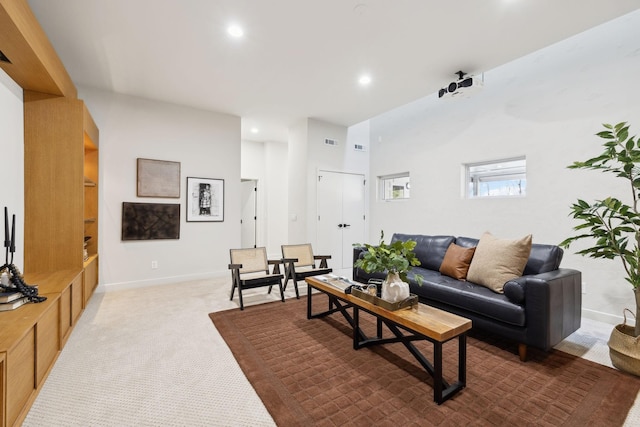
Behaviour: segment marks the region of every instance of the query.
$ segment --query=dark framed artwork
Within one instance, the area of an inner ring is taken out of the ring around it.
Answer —
[[[122,213],[122,240],[145,240],[168,239],[180,239],[180,204],[138,203],[123,202]]]
[[[219,179],[187,177],[187,213],[186,217],[187,222],[201,222],[224,221],[224,179]]]
[[[180,198],[180,170],[181,166],[180,162],[137,158],[137,197],[155,197]]]

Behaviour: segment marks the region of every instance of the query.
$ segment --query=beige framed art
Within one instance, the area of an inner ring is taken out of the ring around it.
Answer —
[[[180,162],[137,158],[137,197],[180,198]]]

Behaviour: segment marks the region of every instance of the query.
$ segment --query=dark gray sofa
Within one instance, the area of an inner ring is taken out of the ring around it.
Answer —
[[[581,271],[559,268],[564,251],[556,245],[532,244],[531,252],[522,276],[507,282],[504,286],[504,294],[497,293],[483,286],[467,281],[458,280],[441,274],[439,269],[449,245],[453,243],[463,247],[477,247],[478,239],[466,237],[394,234],[391,240],[413,240],[417,242],[415,253],[421,263],[421,267],[414,267],[408,275],[411,292],[419,296],[420,302],[472,319],[474,329],[480,329],[517,342],[520,359],[526,360],[527,345],[547,351],[579,328],[581,321]],[[353,280],[366,284],[370,278],[384,278],[385,274],[379,273],[369,274],[358,268],[353,268]],[[354,262],[361,256],[365,247],[354,247]],[[418,285],[414,278],[417,273],[423,277],[423,285]]]

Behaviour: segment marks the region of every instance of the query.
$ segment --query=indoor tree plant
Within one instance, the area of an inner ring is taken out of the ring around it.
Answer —
[[[640,194],[640,141],[634,136],[629,136],[629,127],[626,121],[615,125],[603,124],[605,129],[595,135],[603,139],[604,151],[598,156],[581,162],[577,161],[570,165],[569,169],[590,169],[612,174],[622,179],[631,199],[626,203],[615,197],[609,197],[589,203],[580,199],[571,206],[571,215],[580,222],[573,229],[579,233],[560,242],[561,247],[568,248],[570,244],[578,240],[587,239],[594,241],[594,245],[576,252],[581,255],[596,258],[612,259],[619,258],[625,271],[625,279],[633,288],[636,304],[636,321],[635,328],[625,328],[623,332],[631,334],[637,338],[640,334],[639,310],[640,306],[640,215],[638,206]],[[640,347],[635,338],[631,341],[637,347],[636,351],[640,356]],[[618,324],[617,330],[622,331]]]
[[[387,299],[385,289],[396,283],[405,283],[408,297],[407,272],[414,266],[419,266],[420,262],[413,251],[417,243],[413,240],[402,241],[397,240],[389,244],[384,243],[384,233],[382,230],[379,244],[375,246],[368,244],[355,244],[354,246],[366,247],[362,257],[355,261],[354,266],[362,269],[369,274],[375,272],[386,273],[386,277],[383,283],[382,298]],[[422,277],[416,274],[415,278],[418,283],[422,283]]]

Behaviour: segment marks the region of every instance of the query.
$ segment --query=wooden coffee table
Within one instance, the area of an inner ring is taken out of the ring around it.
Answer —
[[[466,386],[466,333],[472,328],[471,320],[424,304],[418,304],[417,308],[390,311],[350,294],[346,294],[343,289],[321,280],[322,276],[305,278],[308,287],[307,298],[307,319],[327,316],[340,311],[353,329],[353,346],[355,350],[369,346],[401,342],[432,377],[434,382],[434,402],[441,404]],[[451,384],[445,381],[442,374],[442,345],[446,342],[458,337],[458,380]],[[376,318],[377,328],[376,337],[369,337],[361,330],[359,319],[361,310],[371,314]],[[312,314],[313,305],[312,300],[314,295],[313,288],[328,296],[328,307],[326,311]],[[425,357],[412,343],[417,340],[426,340],[434,344],[433,363],[429,362]],[[383,323],[395,336],[387,338],[383,337]],[[352,315],[348,309],[352,309]]]

